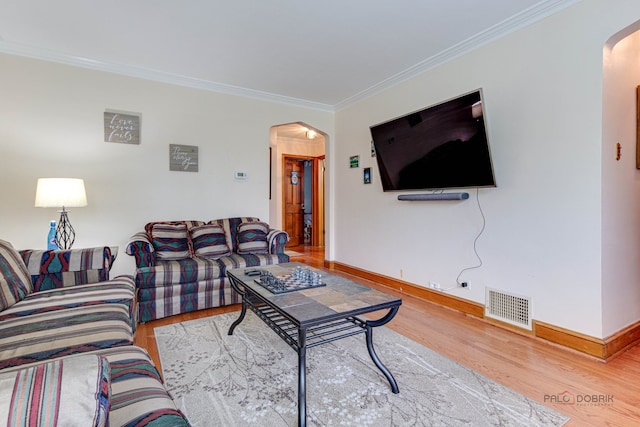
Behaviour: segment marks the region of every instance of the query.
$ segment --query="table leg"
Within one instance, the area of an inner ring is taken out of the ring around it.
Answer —
[[[298,371],[298,410],[299,414],[298,421],[298,427],[306,427],[306,330],[302,329],[298,329],[298,364],[299,362]]]
[[[393,307],[383,318],[376,320],[368,320],[365,322],[366,328],[366,339],[368,352],[374,363],[386,377],[390,384],[393,393],[396,394],[400,392],[396,381],[391,373],[379,359],[374,349],[373,345],[372,328],[374,327],[381,326],[389,322],[395,315],[400,307]]]
[[[228,330],[228,335],[232,335],[234,330],[243,320],[246,314],[247,303],[246,301],[247,295],[246,291],[240,289],[236,282],[234,277],[228,276],[228,277],[233,288],[240,296],[241,294],[242,301],[242,305],[241,312],[239,318],[235,321],[233,323],[230,327],[229,332]]]
[[[230,327],[229,332],[228,330],[228,335],[232,335],[234,330],[243,320],[246,314],[246,304],[243,298],[242,306],[239,318],[233,322],[233,323]]]

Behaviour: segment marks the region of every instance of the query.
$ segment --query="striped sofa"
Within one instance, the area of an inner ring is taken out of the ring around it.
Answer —
[[[136,317],[135,284],[131,276],[122,276],[109,280],[109,270],[117,254],[117,248],[108,247],[54,251],[29,250],[17,251],[7,242],[0,239],[0,402],[0,422],[9,425],[60,426],[67,425],[152,426],[156,425],[189,426],[188,421],[177,408],[164,387],[159,374],[145,350],[133,345]],[[71,413],[76,420],[72,424],[68,417]]]
[[[135,258],[136,268],[135,279],[140,323],[188,312],[239,303],[239,296],[233,291],[226,277],[226,269],[258,266],[288,262],[290,257],[285,254],[285,246],[289,239],[287,232],[270,228],[267,224],[254,217],[236,217],[212,220],[207,222],[198,220],[154,222],[146,224],[145,230],[132,235],[126,247],[126,253]]]

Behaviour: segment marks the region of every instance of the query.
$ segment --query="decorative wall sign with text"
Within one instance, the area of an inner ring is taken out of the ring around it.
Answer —
[[[132,144],[140,144],[140,115],[129,113],[123,113],[111,111],[104,111],[104,142],[110,142]]]
[[[170,154],[170,170],[175,171],[198,172],[198,146],[189,146],[187,145],[169,144]]]

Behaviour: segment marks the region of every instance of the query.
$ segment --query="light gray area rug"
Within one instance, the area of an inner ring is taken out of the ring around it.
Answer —
[[[565,424],[569,418],[523,396],[385,327],[374,328],[374,344],[377,354],[397,380],[400,394],[393,394],[386,379],[373,363],[367,351],[364,334],[307,349],[307,425],[312,426],[557,426]],[[194,427],[225,426],[297,426],[297,353],[249,311],[246,318],[235,330],[233,336],[226,335],[230,325],[238,316],[237,312],[155,328],[155,334],[168,389]]]

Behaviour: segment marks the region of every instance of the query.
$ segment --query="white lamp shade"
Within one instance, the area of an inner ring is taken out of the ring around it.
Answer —
[[[85,188],[83,179],[67,178],[38,178],[37,185],[35,203],[35,207],[82,207],[87,206],[87,202]]]

